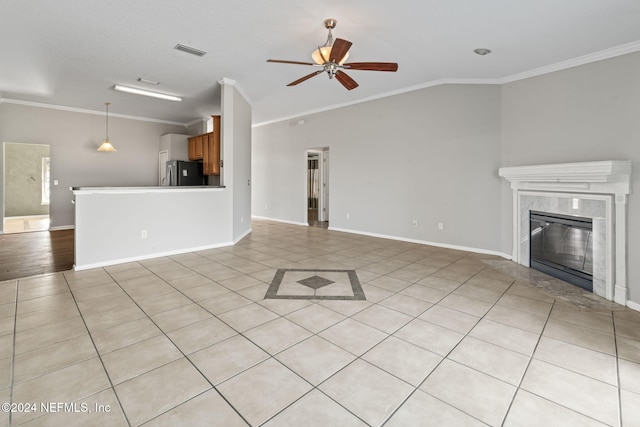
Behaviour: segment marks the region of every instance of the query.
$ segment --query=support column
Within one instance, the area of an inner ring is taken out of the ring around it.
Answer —
[[[520,258],[520,239],[519,232],[520,234],[519,226],[520,222],[519,203],[518,189],[512,185],[513,199],[512,207],[513,211],[512,220],[513,221],[512,228],[513,232],[512,233],[513,243],[512,254],[512,258],[516,263],[524,265],[522,260]]]
[[[627,218],[628,194],[615,194],[615,260],[616,272],[614,286],[614,301],[622,305],[627,305],[627,247],[626,243],[627,229]]]

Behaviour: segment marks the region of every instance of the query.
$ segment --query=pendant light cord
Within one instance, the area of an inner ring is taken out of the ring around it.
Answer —
[[[108,132],[108,109],[110,104],[109,102],[105,102],[106,108],[106,140],[109,141]]]

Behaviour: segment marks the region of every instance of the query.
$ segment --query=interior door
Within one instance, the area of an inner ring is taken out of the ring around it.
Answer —
[[[169,185],[166,179],[166,164],[168,160],[168,150],[164,150],[159,152],[158,164],[159,170],[159,178],[158,185],[163,186]]]

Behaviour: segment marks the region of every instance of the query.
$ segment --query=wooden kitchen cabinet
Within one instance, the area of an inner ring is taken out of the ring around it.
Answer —
[[[220,155],[220,138],[221,126],[220,115],[216,116],[212,116],[213,120],[213,132],[209,134],[208,147],[208,159],[210,163],[210,174],[215,175],[220,175],[221,156]]]
[[[210,133],[202,135],[203,139],[203,175],[212,175],[211,152],[211,147],[208,140],[212,139],[212,135],[213,134]]]
[[[203,175],[220,175],[220,165],[221,161],[220,152],[220,116],[212,116],[213,120],[213,132],[208,133],[192,137],[188,139],[189,149],[189,160],[203,160]]]
[[[198,135],[200,136],[190,137],[188,140],[189,160],[203,160],[204,152],[203,135]]]

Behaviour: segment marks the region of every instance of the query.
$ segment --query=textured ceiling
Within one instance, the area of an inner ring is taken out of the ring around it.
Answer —
[[[367,0],[302,2],[298,0],[242,1],[224,0],[113,0],[91,1],[63,0],[3,0],[0,4],[0,96],[8,102],[21,101],[103,112],[105,100],[111,102],[110,113],[183,123],[188,123],[219,112],[220,90],[218,80],[231,78],[253,106],[253,123],[263,123],[442,82],[475,82],[498,83],[618,54],[640,50],[640,0],[450,0],[394,1]],[[309,61],[311,51],[327,39],[322,20],[330,17],[339,20],[333,36],[353,41],[349,62],[383,61],[400,63],[398,73],[359,71],[348,72],[361,85],[350,92],[323,74],[291,88],[285,85],[313,71],[312,67],[267,63],[266,58]],[[141,87],[184,97],[180,103],[115,92],[113,84]],[[179,43],[209,52],[202,58],[173,49]],[[476,48],[490,48],[492,54],[480,57],[472,52]],[[155,87],[137,81],[141,77],[161,82]]]

